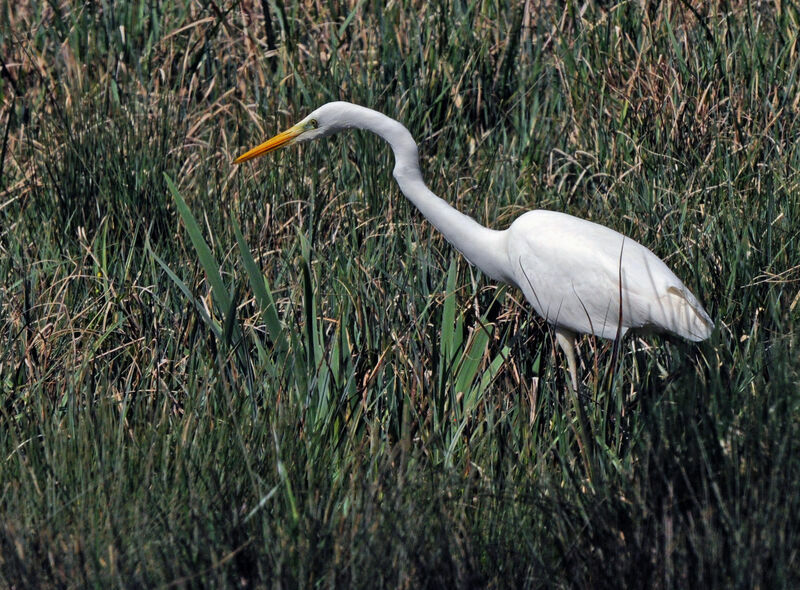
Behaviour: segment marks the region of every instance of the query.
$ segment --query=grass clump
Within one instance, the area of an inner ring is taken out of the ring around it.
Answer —
[[[798,585],[800,370],[798,359],[798,170],[800,166],[795,7],[746,3],[470,3],[366,3],[42,2],[0,3],[0,138],[0,577],[3,586],[569,587],[792,587]],[[512,289],[497,288],[475,273],[404,200],[391,179],[391,153],[362,131],[277,155],[255,166],[231,167],[232,157],[332,98],[377,108],[405,122],[420,143],[423,169],[432,189],[485,224],[503,228],[524,209],[557,209],[614,227],[653,249],[704,302],[719,328],[700,346],[656,337],[624,343],[616,363],[611,344],[582,339],[580,408],[569,394],[549,331]]]

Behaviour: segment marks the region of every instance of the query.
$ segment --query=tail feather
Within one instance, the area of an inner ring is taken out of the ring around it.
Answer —
[[[671,331],[690,341],[697,342],[707,339],[713,331],[714,322],[694,296],[685,287],[681,288],[670,286],[667,290],[667,295],[661,299],[665,300],[665,308],[669,316],[670,331]]]

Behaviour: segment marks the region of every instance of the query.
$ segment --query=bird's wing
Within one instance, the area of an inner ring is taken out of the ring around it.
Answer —
[[[521,217],[512,225],[509,240],[509,256],[515,269],[515,280],[537,312],[549,322],[581,333],[591,333],[604,338],[614,338],[632,328],[644,328],[673,332],[691,340],[704,339],[710,331],[711,320],[691,293],[660,259],[638,242],[604,226],[563,214],[545,211],[534,211]]]
[[[585,224],[573,217],[537,211],[520,218],[511,228],[513,233],[509,242],[509,253],[517,284],[536,311],[550,323],[583,333],[591,333],[610,338],[616,337],[619,324],[618,244],[612,246],[616,256],[612,256],[608,236],[587,234],[594,224]]]

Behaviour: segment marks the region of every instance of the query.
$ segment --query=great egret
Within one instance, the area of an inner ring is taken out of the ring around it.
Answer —
[[[566,354],[573,389],[577,392],[577,373],[574,342],[576,333],[585,333],[608,339],[622,338],[630,329],[673,333],[691,341],[702,341],[710,336],[714,323],[696,298],[666,265],[646,247],[607,227],[560,212],[536,210],[523,213],[506,230],[498,231],[487,228],[460,212],[430,191],[423,181],[418,160],[418,147],[409,131],[399,122],[374,110],[346,102],[330,102],[318,108],[294,126],[238,157],[234,163],[241,163],[282,147],[327,136],[346,129],[359,128],[373,132],[390,144],[395,156],[393,175],[403,193],[466,259],[488,276],[519,288],[540,316],[554,326],[557,342]]]

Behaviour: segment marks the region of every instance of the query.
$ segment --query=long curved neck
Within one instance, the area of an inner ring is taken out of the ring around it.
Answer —
[[[512,282],[506,248],[505,232],[486,228],[467,215],[463,214],[432,192],[423,181],[419,164],[417,145],[408,129],[397,121],[376,111],[355,105],[349,105],[347,120],[347,126],[368,130],[378,135],[390,144],[395,156],[393,175],[403,193],[452,245],[463,254],[468,261],[493,279],[505,282]]]

